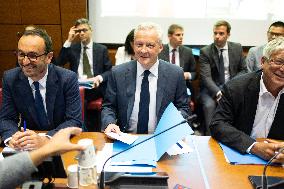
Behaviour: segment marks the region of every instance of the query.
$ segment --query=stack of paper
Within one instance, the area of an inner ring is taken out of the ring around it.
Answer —
[[[79,82],[79,86],[84,87],[86,89],[92,89],[94,84],[94,82],[90,80],[83,80],[79,79],[78,82]]]

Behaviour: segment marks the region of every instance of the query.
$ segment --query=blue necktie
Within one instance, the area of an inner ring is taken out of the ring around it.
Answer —
[[[149,69],[144,71],[144,76],[142,80],[140,96],[139,109],[138,117],[137,132],[139,134],[146,134],[148,133],[148,129],[149,111],[149,105],[150,101],[149,84],[148,77],[150,73]]]
[[[43,100],[41,95],[40,93],[39,86],[39,82],[35,81],[34,83],[33,81],[33,84],[35,88],[35,104],[37,117],[40,124],[40,129],[45,130],[49,129],[48,128],[48,121],[45,109],[43,104]]]
[[[225,72],[224,68],[224,64],[223,53],[224,49],[220,49],[219,64],[220,72],[219,76],[220,82],[222,85],[225,83],[225,75],[224,71]]]

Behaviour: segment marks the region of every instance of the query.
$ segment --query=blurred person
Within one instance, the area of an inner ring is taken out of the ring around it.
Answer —
[[[123,63],[128,62],[135,59],[135,56],[133,48],[134,34],[134,29],[132,29],[128,35],[127,35],[124,46],[118,48],[116,53],[115,58],[116,60],[115,65],[118,65]]]
[[[257,70],[261,68],[261,59],[263,55],[263,50],[266,44],[259,46],[250,48],[247,55],[246,60],[246,61],[248,72],[252,72]],[[269,28],[267,32],[267,36],[268,42],[280,36],[284,37],[284,24],[282,21],[278,21],[273,23],[269,26]]]

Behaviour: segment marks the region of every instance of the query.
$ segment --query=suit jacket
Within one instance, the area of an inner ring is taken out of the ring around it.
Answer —
[[[71,126],[75,126],[82,127],[81,112],[81,103],[77,78],[76,74],[73,72],[49,63],[48,68],[48,74],[46,84],[46,106],[49,123],[48,135],[52,136],[59,130]],[[18,131],[18,127],[19,117],[21,117],[21,122],[26,121],[27,128],[33,130],[41,130],[36,114],[35,103],[33,94],[27,78],[19,67],[5,72],[3,78],[3,101],[0,113],[0,134],[4,140],[11,136]]]
[[[223,143],[230,146],[235,149],[239,150],[240,152],[245,153],[249,146],[251,146],[255,140],[250,137],[255,117],[258,102],[260,87],[260,82],[262,70],[254,72],[237,77],[228,82],[224,86],[223,91],[223,95],[216,110],[211,122],[210,128],[212,136]],[[284,117],[284,95],[282,94],[280,99],[273,123],[269,132],[268,137],[269,138],[284,140],[284,131],[283,127]]]
[[[6,158],[5,159],[0,161],[0,171],[1,169],[0,176],[0,189],[13,189],[29,179],[32,173],[37,171],[37,169],[34,165],[30,158],[30,156],[28,152],[22,152]]]
[[[219,57],[217,48],[216,48],[214,42],[210,45],[206,46],[201,49],[199,60],[200,64],[201,87],[201,93],[208,93],[209,95],[210,96],[215,97],[215,96],[219,90],[220,91],[221,86],[221,82],[219,79],[219,74],[220,76],[219,69]],[[246,67],[244,59],[242,47],[239,43],[228,42],[229,67],[230,79],[234,77],[238,74],[245,73],[246,71]]]
[[[190,72],[192,77],[191,80],[194,80],[196,77],[196,65],[194,57],[192,53],[192,49],[185,46],[181,46],[179,47],[179,51],[180,67],[182,67],[185,73],[186,72]],[[163,49],[159,55],[159,58],[165,61],[170,62],[169,53],[169,45],[167,44],[165,45],[163,45]]]
[[[135,60],[114,67],[108,81],[106,95],[102,107],[102,127],[103,131],[110,123],[115,123],[120,126],[121,131],[125,132],[129,127],[129,120],[133,109],[135,98],[136,83],[137,65],[137,61]],[[188,102],[188,96],[186,90],[185,81],[183,76],[183,72],[181,68],[161,60],[160,59],[158,70],[157,92],[156,95],[156,105],[157,121],[159,121],[164,111],[170,102],[172,102],[182,114],[186,119],[189,113]]]
[[[94,76],[101,75],[103,78],[103,82],[106,82],[110,73],[111,67],[112,69],[112,64],[109,58],[108,53],[106,46],[97,43],[93,43],[93,72]],[[70,69],[76,73],[78,73],[78,67],[80,62],[81,44],[82,43],[74,43],[76,44],[72,44],[70,48],[68,48],[62,47],[62,48],[56,62],[57,65],[63,65],[67,63],[68,61],[70,64]]]

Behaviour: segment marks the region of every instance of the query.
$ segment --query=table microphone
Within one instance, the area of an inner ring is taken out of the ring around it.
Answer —
[[[107,159],[103,165],[102,170],[100,176],[99,188],[102,189],[104,189],[105,181],[104,169],[107,162],[112,158],[118,155],[135,147],[151,139],[156,137],[165,132],[185,123],[190,122],[196,119],[197,116],[194,114],[190,116],[187,119],[180,122],[172,126],[167,129],[160,132],[144,140],[143,140],[136,144],[127,148],[126,149],[119,152],[111,156]]]
[[[266,172],[268,165],[270,165],[273,160],[280,154],[284,151],[284,147],[282,148],[277,152],[279,153],[277,153],[265,164],[262,176],[262,189],[267,189],[267,184],[268,186],[267,181]],[[278,183],[281,184],[283,184],[283,182]]]

